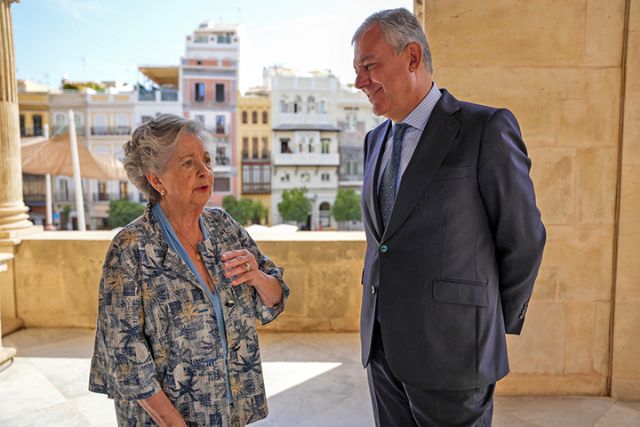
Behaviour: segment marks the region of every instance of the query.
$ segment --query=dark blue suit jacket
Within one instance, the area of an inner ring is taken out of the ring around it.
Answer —
[[[367,245],[362,282],[363,288],[361,319],[362,362],[365,367],[369,359],[374,321],[377,309],[387,362],[399,380],[422,389],[469,389],[489,385],[509,373],[505,333],[519,334],[541,261],[546,235],[536,204],[533,186],[529,176],[530,162],[516,119],[510,111],[461,102],[443,89],[443,94],[431,115],[411,160],[402,178],[393,212],[386,230],[382,233],[376,185],[384,143],[391,129],[390,121],[385,121],[367,135],[365,143],[365,166],[362,203]]]

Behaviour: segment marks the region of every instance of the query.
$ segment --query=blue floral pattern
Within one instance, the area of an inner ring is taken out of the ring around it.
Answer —
[[[148,206],[143,215],[119,232],[113,240],[106,256],[99,293],[99,305],[94,353],[92,358],[89,389],[114,399],[119,426],[156,425],[151,418],[137,402],[163,390],[190,426],[241,426],[266,417],[268,412],[262,375],[259,347],[255,325],[256,319],[264,324],[272,321],[283,311],[289,290],[282,278],[283,270],[263,255],[248,233],[222,209],[206,209],[202,215],[210,238],[201,243],[199,248],[222,302],[224,319],[227,331],[229,375],[234,404],[228,405],[226,395],[226,374],[220,341],[220,335],[211,303],[199,287],[196,277],[176,252],[169,247]],[[260,269],[278,279],[284,292],[282,302],[274,307],[265,306],[254,288],[245,284],[235,287],[224,277],[220,254],[243,248],[249,250],[256,258]]]

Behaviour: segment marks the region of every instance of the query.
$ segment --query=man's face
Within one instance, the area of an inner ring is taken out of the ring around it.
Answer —
[[[354,67],[356,74],[355,87],[363,91],[367,96],[373,107],[374,114],[384,116],[394,121],[402,121],[410,111],[412,106],[408,100],[408,95],[412,89],[412,74],[409,69],[410,58],[406,48],[398,54],[385,40],[376,23],[368,28],[354,46]]]

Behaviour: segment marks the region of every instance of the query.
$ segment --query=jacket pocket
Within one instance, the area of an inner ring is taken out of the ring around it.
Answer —
[[[487,283],[444,279],[435,279],[433,283],[433,298],[438,301],[446,303],[480,306],[488,306],[488,296]]]
[[[434,181],[437,181],[453,179],[463,178],[467,176],[469,167],[467,166],[462,166],[460,167],[450,168],[446,169],[442,169],[437,172],[434,178]]]

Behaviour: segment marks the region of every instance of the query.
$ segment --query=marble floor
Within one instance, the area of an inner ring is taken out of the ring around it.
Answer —
[[[357,334],[328,334],[262,333],[261,346],[266,387],[271,415],[266,419],[253,425],[259,426],[348,427],[373,426],[365,374],[360,366]],[[16,348],[18,352],[13,364],[0,372],[0,426],[6,427],[29,426],[115,426],[112,402],[104,397],[87,391],[89,364],[92,349],[93,331],[80,329],[26,329],[3,338],[3,345]],[[570,397],[554,398],[498,397],[495,404],[494,427],[531,427],[538,426],[583,427],[587,426],[614,427],[640,426],[640,402],[622,402],[600,397]]]

